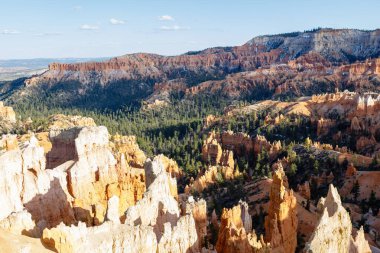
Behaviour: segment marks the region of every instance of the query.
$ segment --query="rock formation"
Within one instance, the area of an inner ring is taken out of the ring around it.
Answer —
[[[66,189],[67,182],[65,172],[60,168],[54,170],[45,170],[45,160],[43,148],[39,147],[37,139],[33,136],[29,141],[24,143],[21,148],[11,149],[0,155],[0,172],[2,176],[0,180],[0,188],[4,189],[0,193],[2,201],[2,208],[0,208],[0,220],[6,218],[13,213],[24,212],[24,206],[31,215],[33,220],[41,231],[46,226],[50,227],[58,224],[62,221],[70,223],[75,220],[69,201],[71,197]],[[44,206],[43,210],[40,206]]]
[[[234,169],[230,167],[224,167],[210,166],[203,172],[205,173],[200,173],[196,179],[191,180],[190,184],[185,187],[185,193],[191,193],[191,191],[194,191],[201,192],[208,187],[218,182],[218,180],[231,180],[237,178],[241,176],[241,173],[236,169]]]
[[[347,168],[345,175],[346,177],[350,177],[358,175],[357,174],[357,170],[352,163],[350,163]]]
[[[110,221],[116,224],[120,224],[119,211],[119,198],[116,196],[111,196],[113,197],[109,198],[107,206],[106,220],[109,221]]]
[[[111,141],[111,145],[116,157],[118,157],[122,154],[124,154],[126,160],[129,165],[138,168],[143,168],[146,158],[145,154],[139,147],[136,141],[136,137],[134,136],[122,136],[117,134],[114,136],[112,136]]]
[[[309,200],[311,198],[311,194],[309,182],[307,181],[305,181],[305,182],[297,187],[298,193],[306,199]]]
[[[10,132],[16,125],[16,116],[14,111],[12,107],[4,106],[4,104],[1,100],[0,102],[0,134]]]
[[[270,244],[274,252],[295,252],[297,244],[297,228],[298,224],[297,213],[297,201],[293,193],[293,191],[288,189],[287,179],[280,163],[277,170],[273,173],[273,180],[270,192],[270,199],[268,211],[268,214],[265,218],[265,240],[270,243]]]
[[[108,139],[108,130],[104,127],[80,127],[71,125],[93,124],[93,120],[76,117],[67,118],[63,116],[59,116],[61,123],[64,118],[65,124],[52,124],[60,127],[52,127],[50,132],[52,147],[46,156],[49,162],[50,168],[47,168],[44,148],[40,146],[38,141],[34,135],[30,135],[27,140],[22,143],[12,135],[3,136],[0,142],[3,151],[0,155],[0,173],[3,175],[0,180],[0,196],[3,201],[0,210],[0,226],[7,230],[38,237],[44,228],[51,228],[62,222],[68,225],[81,221],[85,222],[90,225],[103,223],[105,217],[109,200],[114,196],[120,199],[118,214],[113,213],[113,217],[122,217],[127,207],[135,204],[142,196],[145,190],[145,178],[143,169],[128,168],[123,154],[118,162],[114,157]]]
[[[234,73],[238,68],[242,71],[254,71],[261,67],[267,71],[273,69],[272,65],[276,64],[280,70],[285,68],[280,64],[288,63],[287,70],[299,71],[312,70],[330,77],[334,72],[333,65],[352,62],[358,60],[377,57],[380,50],[376,43],[379,41],[378,31],[338,30],[321,29],[317,31],[301,33],[294,33],[295,36],[278,35],[272,36],[261,36],[254,38],[242,46],[227,48],[211,48],[198,52],[168,57],[150,54],[135,54],[116,57],[104,62],[94,62],[67,64],[53,63],[49,65],[49,70],[41,75],[26,80],[26,87],[31,90],[42,83],[50,84],[49,88],[54,88],[55,84],[62,82],[76,81],[81,84],[78,88],[79,95],[85,95],[91,85],[95,83],[106,87],[121,80],[147,80],[151,79],[161,84],[160,87],[144,87],[151,92],[143,94],[147,97],[158,90],[167,88],[165,83],[178,83],[190,74],[197,77],[202,76],[215,75],[229,78],[228,74]],[[347,76],[355,77],[367,74],[378,74],[378,60],[373,60],[341,67],[340,72],[347,73]],[[286,86],[293,86],[285,82],[277,86],[277,90],[286,91]],[[140,91],[136,84],[129,88],[133,96],[136,90]],[[200,88],[197,86],[189,88],[190,92],[195,92]],[[352,52],[350,59],[342,52]],[[229,94],[238,93],[237,89],[232,89]],[[255,82],[243,82],[243,87]],[[278,82],[273,81],[268,83],[272,86]],[[368,50],[361,50],[357,48],[368,48]],[[211,87],[221,85],[215,85],[211,81]],[[225,89],[229,89],[231,85],[226,85]],[[336,75],[340,77],[347,77],[344,75]]]
[[[238,132],[240,133],[235,133],[231,131],[226,131],[221,134],[221,142],[223,146],[230,150],[232,150],[239,156],[247,154],[251,154],[253,150],[253,144],[252,140],[250,136],[244,133]]]
[[[218,253],[230,253],[234,252],[239,253],[254,253],[271,252],[269,244],[265,243],[263,238],[258,239],[254,231],[246,231],[246,227],[249,230],[250,224],[246,221],[252,217],[246,217],[248,209],[246,211],[247,203],[241,203],[235,206],[231,209],[224,208],[222,213],[221,220],[216,248]]]
[[[196,226],[196,222],[191,211],[181,216],[178,205],[170,190],[170,176],[166,171],[159,158],[152,161],[148,160],[145,166],[147,175],[147,190],[144,194],[144,197],[133,206],[129,207],[126,212],[125,224],[120,224],[113,222],[106,222],[99,226],[87,228],[82,222],[77,226],[66,226],[62,224],[55,228],[49,230],[45,230],[43,234],[43,241],[46,246],[64,253],[69,252],[175,252],[199,252],[198,238]]]
[[[318,204],[318,209],[320,213],[320,218],[316,228],[305,248],[305,252],[337,252],[341,253],[348,252],[363,252],[369,253],[370,251],[368,243],[364,237],[363,231],[359,230],[358,234],[354,240],[351,235],[352,231],[352,226],[349,214],[342,205],[340,197],[336,188],[332,185],[330,185],[328,194],[326,198],[321,198]]]
[[[355,238],[352,238],[349,251],[351,253],[368,253],[372,252],[367,240],[365,239],[363,227],[361,227],[357,232],[357,234]]]
[[[12,123],[16,123],[16,115],[12,107],[4,106],[4,103],[0,101],[0,121],[2,121]]]
[[[322,118],[317,121],[317,134],[318,136],[325,135],[328,133],[331,127],[335,126],[336,123],[332,120],[330,119],[326,119]]]
[[[93,119],[88,117],[84,117],[76,115],[70,115],[56,114],[49,117],[49,130],[52,131],[60,131],[65,130],[76,127],[83,127],[87,126],[91,127],[92,126],[96,126],[96,125]]]
[[[41,243],[39,239],[32,238],[22,235],[16,235],[8,232],[4,230],[0,229],[0,248],[2,252],[4,252],[9,253],[7,252],[16,253],[49,253],[53,252],[49,250],[44,247]]]
[[[334,179],[334,176],[332,172],[331,172],[327,175],[325,171],[320,175],[312,175],[311,177],[311,181],[316,184],[317,187],[320,187],[322,185],[327,185],[332,183]]]
[[[266,150],[268,153],[269,157],[271,160],[276,157],[276,156],[281,149],[282,148],[281,143],[282,142],[276,141],[274,143],[270,143],[264,136],[258,135],[257,135],[253,141],[254,145],[254,154],[256,155],[260,154],[263,150]]]
[[[222,155],[223,150],[216,136],[215,132],[210,132],[207,139],[204,142],[202,149],[202,157],[203,161],[210,162],[211,165],[215,165],[220,164],[220,162]]]
[[[181,209],[182,214],[187,214],[191,213],[193,216],[195,221],[198,238],[198,243],[200,248],[202,248],[202,244],[203,244],[207,235],[208,218],[207,217],[207,204],[205,200],[201,199],[197,201],[194,200],[193,196],[190,196],[184,195],[185,199],[182,204],[182,211]]]

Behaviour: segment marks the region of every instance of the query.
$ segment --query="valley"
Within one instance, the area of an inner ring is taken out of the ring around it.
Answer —
[[[336,252],[367,253],[380,251],[380,113],[380,30],[367,31],[350,29],[315,29],[309,31],[256,37],[241,46],[212,48],[171,57],[148,54],[132,54],[101,61],[74,63],[51,63],[46,72],[14,80],[0,82],[0,175],[0,194],[2,201],[0,212],[0,246],[8,252],[197,252],[208,253],[253,252]],[[16,239],[16,244],[5,243]]]

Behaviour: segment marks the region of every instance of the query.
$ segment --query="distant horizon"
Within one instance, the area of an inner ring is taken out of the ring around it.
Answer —
[[[152,52],[137,52],[127,53],[119,55],[109,56],[105,56],[83,57],[48,57],[26,58],[0,58],[0,61],[11,61],[34,60],[89,60],[105,60],[126,55],[141,54],[154,54],[166,57],[182,55],[187,53],[205,50],[210,48],[227,47],[232,47],[239,46],[243,45],[248,42],[254,38],[265,36],[270,36],[281,35],[291,33],[298,33],[310,32],[313,30],[321,29],[322,30],[326,29],[327,30],[331,29],[332,30],[354,30],[371,32],[373,31],[380,30],[380,28],[369,29],[347,28],[341,28],[321,27],[317,27],[299,31],[292,31],[276,34],[268,34],[258,35],[253,37],[247,41],[241,44],[237,45],[218,46],[218,45],[198,50],[190,50],[177,54],[172,55],[168,55],[160,54]]]
[[[322,0],[318,1],[290,0],[281,1],[275,0],[237,0],[233,2],[227,0],[213,1],[196,0],[188,1],[166,0],[115,0],[111,1],[97,0],[88,1],[82,0],[68,0],[64,1],[52,0],[15,0],[2,2],[0,21],[0,59],[8,60],[46,58],[106,58],[135,53],[149,53],[167,56],[173,56],[214,47],[239,46],[258,36],[309,30],[319,27],[328,27],[334,29],[345,29],[372,30],[379,28],[378,10],[380,9],[380,0],[368,0],[359,2],[352,0]]]
[[[342,28],[365,30],[373,30],[380,27],[378,12],[380,8],[380,1],[376,0],[357,1],[351,0],[323,0],[317,1],[291,0],[280,1],[276,0],[237,0],[233,2],[227,0],[213,1],[194,0],[190,1],[164,0],[115,0],[111,1],[97,0],[88,1],[82,0],[68,0],[64,1],[52,0],[13,0],[2,3],[0,14],[0,59],[70,58],[86,58],[113,57],[140,52],[171,56],[213,47],[238,46],[259,35],[274,34],[308,30],[319,27]]]

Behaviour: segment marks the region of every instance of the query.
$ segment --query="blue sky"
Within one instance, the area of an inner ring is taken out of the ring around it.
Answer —
[[[102,57],[123,55],[129,53],[144,52],[171,55],[217,46],[231,46],[243,44],[254,36],[304,30],[319,27],[370,29],[380,28],[380,20],[379,16],[380,0],[262,0],[70,0],[5,0],[0,2],[0,59],[10,59],[52,57]]]

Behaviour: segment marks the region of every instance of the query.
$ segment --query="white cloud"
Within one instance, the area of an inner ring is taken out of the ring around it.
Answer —
[[[110,21],[111,24],[114,25],[120,25],[125,24],[125,21],[116,19],[115,18],[111,18]]]
[[[10,30],[6,29],[1,31],[0,30],[0,34],[7,35],[21,34],[20,33],[20,32],[16,30]]]
[[[174,18],[172,16],[166,15],[161,15],[163,16],[159,16],[158,19],[158,20],[163,21],[174,21]]]
[[[94,25],[82,24],[84,25],[81,25],[80,29],[83,30],[98,30],[99,28],[98,26]]]
[[[167,31],[173,31],[188,30],[191,28],[187,27],[186,27],[175,25],[171,26],[162,26],[161,25],[160,30]]]

